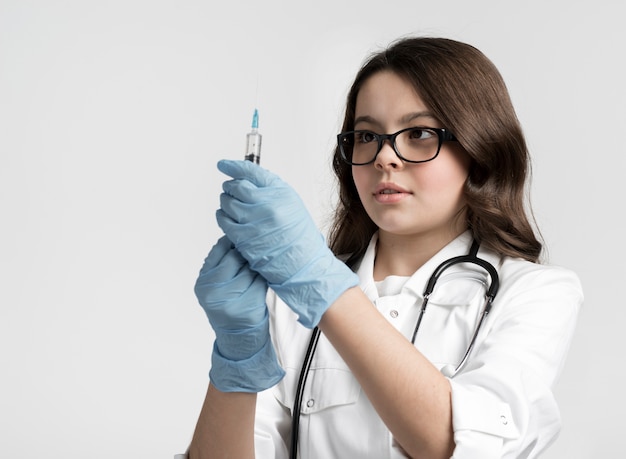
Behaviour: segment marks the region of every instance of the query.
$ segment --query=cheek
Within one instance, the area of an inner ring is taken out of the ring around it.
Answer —
[[[362,192],[363,194],[367,188],[368,190],[368,175],[366,170],[366,166],[352,166],[352,175],[358,194],[363,202],[363,197]]]
[[[469,173],[470,158],[466,153],[461,151],[457,152],[450,151],[434,160],[431,164],[433,167],[424,174],[421,175],[421,182],[425,188],[436,192],[436,195],[449,197],[448,199],[456,197],[461,198],[466,180]]]
[[[457,190],[463,187],[466,179],[467,175],[463,170],[450,168],[438,170],[438,173],[429,174],[423,177],[423,183],[430,189],[442,192]]]

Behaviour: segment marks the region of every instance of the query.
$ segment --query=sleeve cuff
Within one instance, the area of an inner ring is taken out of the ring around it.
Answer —
[[[452,391],[452,420],[456,447],[453,459],[461,459],[479,457],[485,459],[501,457],[504,440],[518,437],[519,433],[511,412],[510,406],[488,393],[479,388],[466,387],[450,380]]]

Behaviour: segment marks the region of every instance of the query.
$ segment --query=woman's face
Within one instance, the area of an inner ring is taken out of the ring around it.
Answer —
[[[369,216],[379,228],[381,237],[388,235],[444,238],[450,240],[466,229],[463,189],[468,173],[470,158],[457,142],[444,142],[438,156],[432,161],[421,163],[406,163],[398,157],[387,140],[374,162],[368,165],[352,166],[353,178],[360,198]],[[390,134],[405,128],[418,126],[439,128],[444,127],[433,115],[410,84],[391,71],[382,71],[371,76],[364,82],[357,96],[355,115],[355,130],[369,130],[381,134]]]

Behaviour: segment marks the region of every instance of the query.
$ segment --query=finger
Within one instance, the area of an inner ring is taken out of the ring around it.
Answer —
[[[219,264],[219,263],[225,255],[233,246],[230,240],[226,236],[222,236],[215,244],[211,249],[208,254],[204,261],[202,269],[211,269]]]
[[[218,225],[227,236],[232,242],[236,246],[242,237],[239,230],[241,225],[227,214],[223,209],[218,209],[216,212],[216,218]]]
[[[234,245],[239,253],[246,259],[248,259],[249,254],[239,252],[240,247],[241,247],[251,240],[256,238],[265,231],[264,229],[263,221],[239,222],[234,219],[221,209],[216,210],[216,218],[218,225],[224,232]]]
[[[254,163],[250,161],[240,160],[220,160],[217,164],[218,170],[227,175],[235,179],[245,179],[257,186],[261,187],[268,186],[280,179],[274,174]]]
[[[260,188],[248,180],[242,179],[235,179],[226,181],[222,185],[223,192],[243,202],[251,202],[255,200],[255,197],[258,197]]]
[[[224,282],[233,278],[239,273],[247,262],[234,247],[229,239],[222,237],[210,252],[200,272],[198,281],[201,283],[207,283],[214,284]]]
[[[240,297],[255,288],[265,288],[265,280],[249,268],[247,263],[238,264],[240,269],[230,269],[229,277],[225,271],[220,269],[219,272],[207,273],[199,277],[195,287],[195,292],[198,299],[200,299],[202,304],[217,304]],[[230,255],[226,258],[230,259]]]
[[[268,210],[266,207],[258,204],[243,202],[223,192],[220,196],[220,207],[224,213],[228,215],[232,220],[242,224],[258,221],[267,218]]]
[[[275,181],[273,185],[264,187],[259,187],[246,180],[231,180],[223,183],[222,187],[225,194],[240,202],[245,205],[252,206],[259,205],[266,205],[270,204],[272,208],[281,207],[295,200],[299,200],[299,197],[293,196],[295,193],[286,183],[279,180]]]

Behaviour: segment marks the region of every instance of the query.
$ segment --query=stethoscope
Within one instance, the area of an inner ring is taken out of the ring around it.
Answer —
[[[444,271],[452,266],[463,263],[470,263],[480,266],[488,272],[491,281],[485,295],[485,303],[479,320],[463,358],[458,365],[446,365],[440,370],[446,377],[453,377],[464,367],[472,350],[485,318],[489,313],[499,288],[499,277],[497,271],[493,265],[485,260],[477,257],[479,243],[474,240],[468,254],[451,258],[441,263],[433,272],[426,285],[423,295],[423,300],[410,343],[414,344],[430,297],[438,280]],[[320,330],[315,326],[307,348],[298,381],[293,409],[291,438],[290,459],[296,459],[298,446],[300,411],[305,387],[310,368],[320,335]]]

